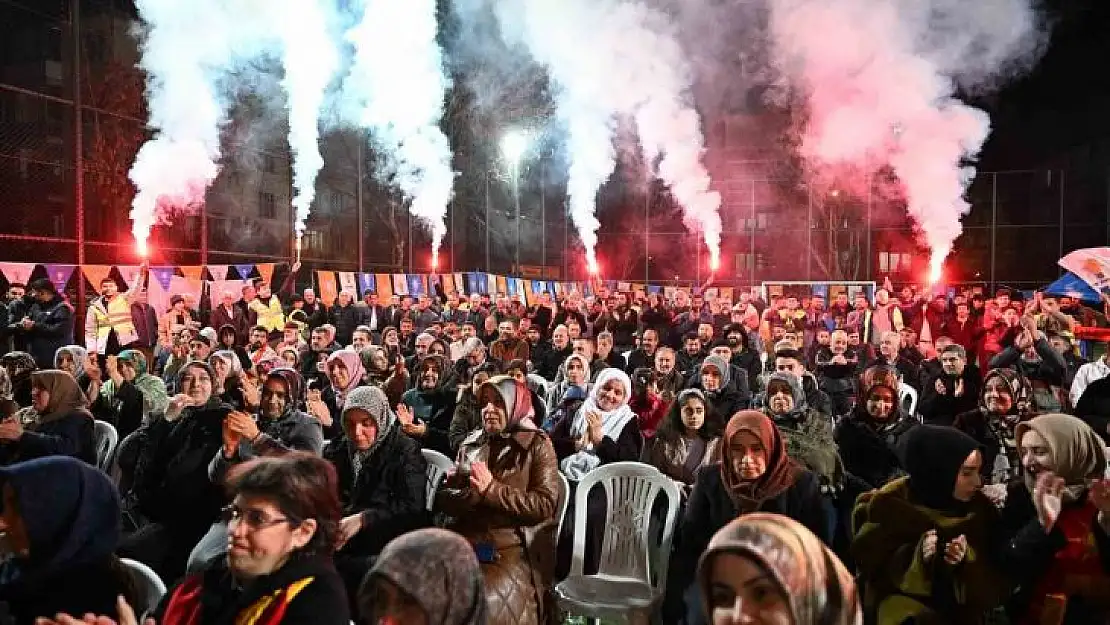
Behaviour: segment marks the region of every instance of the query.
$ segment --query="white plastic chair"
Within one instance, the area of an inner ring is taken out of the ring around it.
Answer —
[[[143,598],[140,605],[132,606],[140,619],[154,611],[167,591],[165,584],[153,570],[141,562],[121,557],[121,562],[132,572],[138,585]]]
[[[114,426],[109,423],[95,419],[94,424],[94,440],[96,449],[97,465],[100,469],[106,472],[110,470],[110,464],[114,457],[113,455],[118,443],[118,433]]]
[[[916,410],[918,403],[918,395],[916,390],[911,386],[903,382],[899,384],[898,394],[900,406],[905,410],[908,415],[912,416],[916,415]]]
[[[574,539],[570,575],[556,586],[555,592],[559,608],[571,614],[626,623],[648,622],[665,594],[667,570],[680,495],[673,481],[653,467],[637,462],[618,462],[602,466],[588,473],[578,484],[575,497]],[[589,491],[597,485],[604,487],[608,506],[604,526],[598,574],[583,575]],[[653,503],[661,490],[667,496],[667,508],[658,545],[653,539],[651,523]]]
[[[446,473],[455,467],[455,463],[450,458],[439,452],[429,449],[422,449],[421,452],[427,463],[426,476],[426,494],[427,500],[426,505],[429,512],[433,508],[436,492]]]
[[[563,489],[562,495],[557,513],[558,523],[556,535],[556,541],[562,534],[562,529],[569,504],[571,490],[569,482],[562,472],[557,473]],[[1110,472],[1110,467],[1107,471]]]

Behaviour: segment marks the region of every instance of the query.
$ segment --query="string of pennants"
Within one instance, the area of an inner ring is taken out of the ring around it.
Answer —
[[[588,282],[537,280],[477,272],[434,274],[401,274],[346,272],[319,270],[314,273],[319,297],[329,305],[336,299],[340,290],[346,290],[360,297],[370,291],[376,292],[381,300],[387,300],[393,295],[433,295],[439,290],[446,294],[505,294],[511,297],[523,296],[529,305],[539,300],[541,294],[548,293],[556,296],[576,292],[586,295],[593,294],[595,285]],[[246,280],[259,278],[272,283],[276,263],[251,264],[174,266],[150,266],[149,270],[151,290],[163,293],[199,292],[202,283],[208,282],[214,290],[240,286]],[[15,282],[26,284],[36,277],[48,277],[62,293],[77,272],[78,264],[0,262],[0,271],[9,284]],[[133,284],[140,268],[135,265],[81,265],[81,273],[95,289],[105,278],[119,278],[126,284]],[[610,291],[657,293],[672,297],[678,291],[691,292],[688,288],[608,280],[601,283]],[[731,287],[707,290],[718,291],[722,297],[731,297]]]

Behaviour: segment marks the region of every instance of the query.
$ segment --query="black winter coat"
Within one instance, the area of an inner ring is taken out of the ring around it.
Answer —
[[[910,431],[919,424],[915,419],[908,417],[900,417],[896,424],[881,433],[869,425],[861,415],[863,408],[858,406],[849,416],[841,420],[834,431],[834,438],[838,446],[845,470],[867,483],[870,488],[879,488],[890,480],[904,474],[904,465],[902,447]]]
[[[180,536],[187,537],[195,534],[198,539],[217,518],[225,500],[221,487],[210,480],[208,473],[209,463],[222,446],[222,423],[232,407],[215,401],[211,401],[205,406],[187,409],[177,420],[170,422],[162,418],[152,421],[145,431],[146,439],[136,467],[134,489],[140,511],[152,521],[163,524]]]
[[[3,464],[7,464],[56,455],[73,457],[96,466],[96,455],[94,439],[94,419],[88,411],[76,410],[70,414],[44,422],[28,426],[18,441],[0,445],[1,455]]]
[[[395,424],[362,467],[358,475],[354,475],[351,459],[351,444],[345,437],[337,440],[326,449],[325,456],[336,468],[345,515],[361,513],[363,517],[363,529],[350,540],[339,553],[348,555],[365,556],[377,555],[388,542],[404,533],[427,526],[431,522],[427,510],[426,463],[416,442],[402,433],[399,424]]]
[[[21,319],[11,319],[17,333],[25,339],[27,351],[33,356],[39,368],[49,369],[54,367],[54,357],[58,348],[73,344],[73,317],[72,310],[59,295],[50,301],[45,303],[35,300],[25,315],[35,323],[30,329],[23,329]]]

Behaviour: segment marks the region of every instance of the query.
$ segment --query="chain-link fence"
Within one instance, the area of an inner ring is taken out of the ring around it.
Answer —
[[[127,174],[137,149],[148,137],[142,75],[136,67],[138,51],[130,31],[136,17],[130,0],[1,0],[0,5],[0,260],[105,264],[137,262],[128,214],[133,193]],[[847,189],[807,190],[778,174],[774,163],[724,162],[712,172],[722,194],[724,231],[717,284],[755,285],[767,280],[923,280],[927,258],[901,204],[867,181]],[[1106,171],[1076,168],[979,174],[968,195],[972,207],[948,265],[947,280],[1033,288],[1058,276],[1055,260],[1071,249],[1107,244],[1110,206]],[[456,194],[446,218],[448,232],[438,269],[586,278],[584,257],[565,202],[565,164],[548,153],[512,169],[460,150]],[[292,258],[291,168],[279,117],[241,103],[224,132],[225,160],[201,210],[187,211],[152,233],[153,264],[283,262]],[[401,198],[376,176],[371,144],[365,134],[330,132],[321,143],[325,158],[302,256],[307,267],[385,272],[429,272],[429,241],[424,227],[409,216]],[[673,199],[661,187],[617,182],[602,189],[598,252],[606,277],[637,282],[704,283],[711,271],[704,244],[685,228]],[[710,153],[719,138],[710,132]]]

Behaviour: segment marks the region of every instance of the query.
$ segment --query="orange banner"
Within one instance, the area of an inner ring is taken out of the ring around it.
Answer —
[[[338,296],[336,277],[335,273],[331,271],[317,271],[317,278],[319,286],[319,297],[326,305],[331,306],[333,305]]]
[[[263,283],[271,284],[272,288],[276,289],[278,285],[272,285],[272,281],[275,264],[273,263],[261,263],[254,266],[261,276]]]
[[[392,283],[392,279],[390,274],[380,274],[375,274],[375,283],[380,305],[387,306],[393,294]]]
[[[184,277],[193,280],[201,280],[204,267],[202,266],[181,266],[177,268],[182,272]]]

